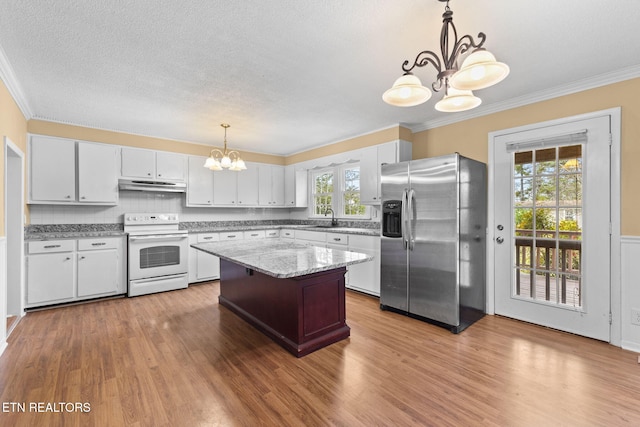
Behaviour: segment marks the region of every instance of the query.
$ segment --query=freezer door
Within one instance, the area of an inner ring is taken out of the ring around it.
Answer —
[[[458,183],[457,174],[458,154],[436,158],[412,161],[410,165],[410,200],[411,210],[410,214],[409,271],[409,312],[417,315],[453,326],[459,325],[459,289],[457,281],[458,249]]]
[[[407,251],[405,247],[407,243],[405,230],[406,218],[404,214],[406,205],[406,195],[409,183],[408,176],[408,161],[394,164],[383,164],[381,170],[381,183],[382,207],[394,205],[400,200],[399,213],[400,217],[395,217],[395,212],[393,218],[394,224],[400,224],[400,233],[385,232],[381,237],[380,305],[403,311],[408,311],[408,295],[407,291],[408,275],[408,266]],[[395,225],[390,224],[386,229],[390,231]]]

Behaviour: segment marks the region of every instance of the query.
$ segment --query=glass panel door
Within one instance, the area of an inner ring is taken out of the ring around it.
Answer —
[[[520,298],[542,302],[546,304],[569,305],[575,308],[581,307],[581,290],[582,192],[582,144],[513,153],[513,218],[515,242],[515,272],[514,295]]]

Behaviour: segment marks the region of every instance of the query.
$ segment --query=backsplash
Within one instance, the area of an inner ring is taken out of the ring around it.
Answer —
[[[123,223],[124,213],[178,213],[181,222],[190,221],[205,221],[270,220],[289,219],[289,209],[257,208],[201,208],[185,207],[185,195],[177,193],[162,193],[121,191],[119,195],[119,202],[117,206],[88,206],[66,205],[30,205],[30,220],[31,225],[44,224],[104,224]]]

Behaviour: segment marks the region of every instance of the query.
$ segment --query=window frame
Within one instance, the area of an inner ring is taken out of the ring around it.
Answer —
[[[346,215],[344,211],[345,207],[345,193],[357,193],[359,197],[361,190],[361,184],[358,191],[347,190],[346,187],[345,171],[349,169],[358,169],[360,175],[361,169],[360,162],[351,162],[329,167],[316,169],[311,171],[310,187],[310,207],[311,209],[309,217],[315,219],[328,217],[323,213],[317,213],[317,207],[316,178],[329,172],[333,175],[332,180],[333,188],[331,193],[319,193],[322,195],[331,195],[331,209],[333,210],[335,218],[346,220],[352,220],[371,219],[371,215],[370,206],[360,203],[364,208],[364,213],[361,215]],[[361,182],[361,174],[359,180]]]

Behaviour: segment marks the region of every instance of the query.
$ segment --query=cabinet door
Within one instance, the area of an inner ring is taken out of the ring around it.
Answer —
[[[259,174],[257,165],[253,164],[247,163],[247,170],[236,172],[237,176],[237,201],[239,206],[258,206],[259,184]]]
[[[121,150],[121,175],[125,177],[153,179],[155,178],[155,152],[151,150],[138,149],[123,147]]]
[[[295,165],[291,165],[284,168],[284,180],[285,196],[284,205],[288,207],[307,207],[307,170],[296,170]]]
[[[162,180],[177,181],[184,182],[185,178],[185,156],[180,154],[161,152],[156,152],[156,179]]]
[[[98,296],[117,293],[119,288],[118,273],[119,269],[118,262],[118,254],[117,250],[97,250],[95,251],[82,251],[77,253],[78,285],[78,297]]]
[[[197,251],[197,280],[209,280],[218,279],[220,276],[219,258],[215,256],[201,251]]]
[[[284,179],[285,181],[284,172],[284,167],[280,166],[271,166],[272,176],[272,206],[284,206],[285,202],[284,187]]]
[[[237,206],[237,180],[238,172],[226,170],[212,172],[214,173],[214,192],[213,197],[214,205],[227,206]]]
[[[259,165],[258,169],[259,171],[259,206],[270,206],[272,203],[272,186],[271,182],[272,178],[271,167],[268,165]]]
[[[115,146],[78,142],[78,196],[80,202],[112,203],[116,205],[118,197],[117,172],[117,147]]]
[[[351,235],[349,238],[349,251],[364,253],[375,257],[372,261],[348,266],[349,276],[349,288],[368,293],[379,297],[380,291],[380,238],[376,236],[369,236]]]
[[[193,283],[198,281],[197,273],[198,269],[198,263],[197,261],[199,250],[191,247],[191,245],[197,243],[197,235],[193,234],[189,234],[188,239],[189,248],[188,263],[188,279],[189,283]]]
[[[69,252],[58,253],[31,255],[27,257],[27,304],[31,305],[59,303],[74,298],[74,277],[75,265],[73,253]]]
[[[188,161],[187,206],[210,206],[213,204],[214,189],[214,172],[203,166],[206,159],[205,157],[189,156]]]
[[[32,136],[30,148],[30,200],[45,202],[71,202],[76,201],[76,182],[75,141],[41,136]]]
[[[197,266],[196,277],[198,281],[218,279],[220,276],[219,258],[215,256],[196,249],[196,260]],[[218,233],[202,233],[197,235],[197,243],[203,243],[219,241],[220,237]]]
[[[377,146],[363,148],[360,161],[360,191],[361,203],[366,204],[373,204],[379,202],[378,198],[379,194],[378,185],[379,179],[378,177],[379,171]]]

